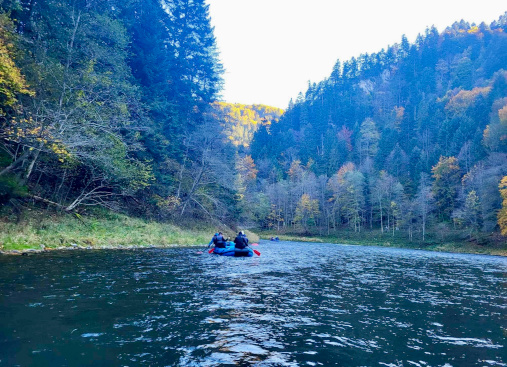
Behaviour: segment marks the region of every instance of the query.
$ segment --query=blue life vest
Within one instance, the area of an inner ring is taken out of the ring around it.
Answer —
[[[221,248],[225,248],[225,241],[224,237],[220,234],[213,236],[213,242],[215,245],[215,247]]]

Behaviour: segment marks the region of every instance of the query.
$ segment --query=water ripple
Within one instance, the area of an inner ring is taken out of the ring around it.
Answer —
[[[418,251],[322,244],[278,243],[262,242],[258,248],[263,256],[250,258],[229,258],[197,253],[194,249],[179,249],[136,251],[103,251],[51,254],[29,257],[0,258],[2,270],[0,274],[0,315],[7,315],[0,324],[0,365],[46,365],[50,359],[53,365],[256,366],[506,366],[505,353],[507,326],[505,315],[507,304],[505,259],[496,257],[433,253]]]

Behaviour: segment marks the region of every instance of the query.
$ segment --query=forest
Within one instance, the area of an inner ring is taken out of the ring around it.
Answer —
[[[224,224],[231,227],[256,228],[280,233],[329,234],[344,231],[359,233],[374,230],[386,235],[421,240],[440,238],[450,232],[467,241],[493,237],[501,241],[500,233],[507,234],[507,12],[490,25],[458,22],[441,32],[430,27],[412,44],[403,36],[400,43],[374,53],[336,63],[329,77],[308,87],[285,111],[264,105],[233,104],[220,101],[223,71],[205,0],[77,0],[73,1],[0,0],[0,217],[11,221],[30,206],[57,213],[88,213],[95,207],[160,222]]]
[[[344,229],[356,232],[374,229],[412,240],[426,240],[429,234],[436,240],[452,233],[462,240],[474,240],[496,232],[501,228],[505,235],[507,164],[507,14],[489,25],[457,22],[440,33],[432,26],[412,44],[403,35],[401,42],[373,54],[364,54],[343,62],[337,61],[329,77],[318,83],[309,83],[307,90],[292,101],[278,123],[263,126],[256,132],[251,147],[251,154],[258,170],[257,181],[252,184],[247,199],[258,204],[252,217],[266,228],[298,228],[304,232],[312,232],[312,227],[328,233]]]
[[[198,0],[65,1],[1,0],[0,47],[2,62],[0,68],[0,201],[15,209],[28,202],[63,212],[83,211],[92,206],[100,206],[138,216],[160,220],[190,217],[205,220],[209,215],[225,217],[234,196],[234,189],[229,180],[214,172],[233,172],[227,163],[233,161],[234,153],[222,136],[222,126],[212,108],[222,84],[222,71],[205,1]]]

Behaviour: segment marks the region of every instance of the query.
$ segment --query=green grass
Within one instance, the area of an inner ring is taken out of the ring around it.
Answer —
[[[17,223],[0,218],[0,250],[5,251],[35,249],[41,249],[41,244],[50,249],[65,247],[70,247],[74,244],[82,247],[105,248],[128,246],[140,246],[203,245],[208,243],[214,229],[204,227],[195,229],[183,229],[171,224],[148,221],[113,213],[102,214],[98,216],[78,217],[74,215],[50,215],[39,213],[31,213]]]
[[[500,238],[488,236],[484,236],[474,241],[470,241],[461,237],[462,232],[456,231],[449,231],[444,238],[438,238],[434,235],[430,235],[426,241],[419,240],[414,237],[412,241],[397,232],[393,238],[392,233],[382,233],[377,230],[365,231],[358,233],[347,230],[341,230],[328,235],[316,233],[306,233],[302,234],[288,231],[283,233],[278,233],[271,231],[257,231],[261,238],[266,239],[277,236],[282,240],[293,241],[331,243],[335,243],[355,245],[418,249],[444,252],[467,253],[507,256],[507,241]]]
[[[42,244],[48,249],[77,246],[97,248],[115,248],[133,246],[171,246],[206,245],[216,229],[206,223],[194,223],[191,228],[184,228],[170,224],[144,220],[106,211],[98,211],[92,215],[79,217],[71,214],[51,214],[33,210],[23,213],[21,221],[16,222],[12,216],[0,217],[0,251],[40,249]],[[445,230],[439,237],[434,234],[429,235],[427,241],[423,242],[414,237],[413,241],[409,241],[402,233],[391,234],[373,230],[359,233],[344,229],[330,234],[288,232],[278,233],[271,231],[255,231],[264,239],[268,239],[272,236],[277,236],[282,240],[292,241],[341,243],[345,244],[420,249],[438,251],[497,255],[507,256],[507,241],[503,238],[492,236],[484,236],[471,242],[458,231]],[[246,231],[251,242],[257,242],[258,238],[254,233]],[[235,231],[223,228],[224,233],[233,236]]]

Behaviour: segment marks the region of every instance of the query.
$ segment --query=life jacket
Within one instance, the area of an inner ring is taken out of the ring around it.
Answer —
[[[247,244],[247,240],[248,241],[245,236],[241,235],[239,235],[235,238],[234,242],[235,244],[235,248],[242,249],[246,248]]]
[[[224,237],[220,234],[213,236],[213,242],[215,245],[215,247],[221,248],[225,248],[225,241]]]

